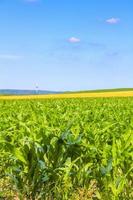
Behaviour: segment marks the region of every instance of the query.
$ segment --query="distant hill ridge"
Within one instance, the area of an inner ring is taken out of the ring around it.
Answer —
[[[64,93],[96,93],[109,92],[116,92],[129,91],[133,91],[133,88],[116,88],[112,89],[103,89],[89,90],[76,91],[66,92]]]
[[[28,95],[43,94],[57,94],[61,92],[52,91],[42,90],[25,90],[11,89],[0,89],[0,94],[3,95]]]
[[[116,88],[114,89],[106,89],[90,90],[74,91],[57,91],[41,90],[27,90],[11,89],[0,89],[0,94],[3,95],[30,95],[41,94],[39,95],[44,94],[53,94],[68,93],[92,93],[107,92],[114,92],[129,91],[133,91],[133,88]]]

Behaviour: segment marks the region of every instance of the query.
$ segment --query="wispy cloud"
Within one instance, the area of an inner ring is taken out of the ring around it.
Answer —
[[[81,40],[80,39],[75,37],[72,37],[68,39],[68,42],[73,43],[79,43]]]
[[[111,24],[117,24],[121,21],[120,20],[119,18],[116,18],[112,17],[114,18],[110,18],[106,20],[106,23]]]
[[[115,57],[119,56],[119,52],[117,51],[113,51],[115,52],[109,52],[108,51],[107,56],[111,57]]]
[[[17,60],[22,58],[22,56],[10,54],[0,54],[0,59],[7,60]]]

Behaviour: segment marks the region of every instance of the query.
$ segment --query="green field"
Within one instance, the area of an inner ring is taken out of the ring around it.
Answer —
[[[8,101],[4,100],[0,100],[0,199],[4,199],[36,200],[87,200],[91,199],[98,200],[133,200],[133,108],[133,97],[128,98],[105,98],[77,99],[21,100]]]
[[[126,92],[130,91],[129,92],[133,91],[133,88],[115,88],[113,89],[104,89],[90,90],[85,90],[77,91],[73,91],[63,92],[66,93],[102,93],[105,92],[103,93],[108,92],[123,92],[128,91]]]

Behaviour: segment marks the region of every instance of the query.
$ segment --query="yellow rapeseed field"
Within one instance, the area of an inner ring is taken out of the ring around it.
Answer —
[[[119,92],[107,92],[91,93],[74,93],[64,94],[60,94],[44,95],[18,95],[14,96],[16,95],[10,96],[12,95],[8,96],[0,96],[0,99],[3,100],[14,100],[21,99],[19,100],[28,99],[51,99],[68,98],[88,98],[95,97],[93,98],[104,97],[132,97],[133,95],[133,91],[121,91]]]

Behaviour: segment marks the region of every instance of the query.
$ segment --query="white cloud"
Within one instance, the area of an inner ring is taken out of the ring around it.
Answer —
[[[0,54],[0,59],[7,60],[17,60],[22,58],[22,56],[10,54]]]
[[[67,40],[71,43],[79,43],[80,41],[80,39],[75,37],[72,37]]]
[[[119,18],[111,18],[109,19],[108,20],[107,18],[106,23],[111,24],[117,24],[121,21],[120,20]]]

